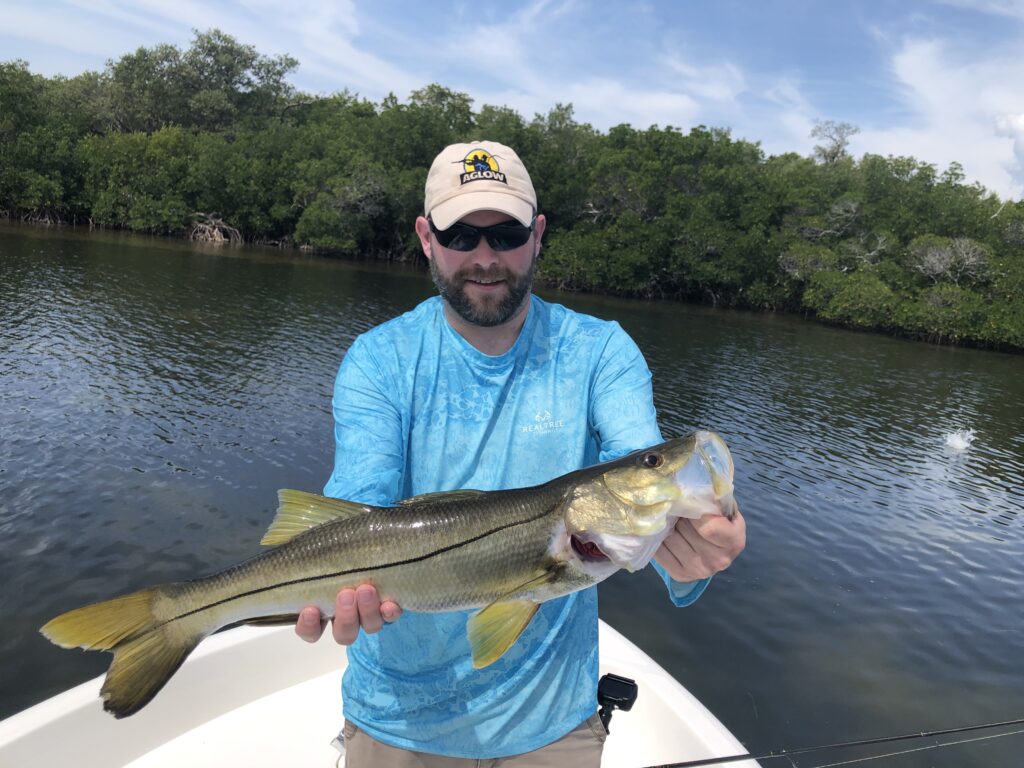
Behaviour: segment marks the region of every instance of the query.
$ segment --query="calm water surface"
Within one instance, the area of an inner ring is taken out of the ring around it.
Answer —
[[[659,416],[666,436],[706,425],[724,434],[737,460],[737,494],[749,524],[748,549],[693,608],[673,610],[651,574],[618,575],[601,586],[601,613],[679,678],[753,751],[1024,717],[1024,357],[932,346],[834,330],[794,319],[568,295],[541,295],[621,323],[644,350],[653,372]],[[332,458],[330,395],[336,368],[353,337],[434,293],[421,271],[355,264],[258,249],[210,250],[165,240],[0,226],[0,718],[104,671],[109,656],[57,650],[37,633],[38,626],[62,610],[157,582],[191,578],[254,554],[281,487],[320,490]],[[881,760],[883,766],[1019,766],[1024,735]],[[976,439],[965,452],[946,447],[948,433],[972,428]],[[855,756],[848,753],[799,762],[808,767]]]

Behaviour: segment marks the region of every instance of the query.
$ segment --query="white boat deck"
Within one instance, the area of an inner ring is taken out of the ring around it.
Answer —
[[[262,628],[240,627],[206,639],[150,705],[132,717],[120,721],[103,712],[98,696],[100,677],[0,722],[0,768],[51,766],[83,768],[187,766],[197,768],[307,766],[311,768],[336,768],[342,756],[331,743],[341,726],[340,673],[345,664],[345,652],[331,641],[305,647],[290,628]],[[714,716],[665,671],[616,631],[601,623],[601,673],[611,672],[636,680],[641,693],[631,712],[615,712],[602,763],[604,768],[634,768],[716,756],[740,754],[746,751]],[[755,761],[731,763],[740,768],[757,768]]]

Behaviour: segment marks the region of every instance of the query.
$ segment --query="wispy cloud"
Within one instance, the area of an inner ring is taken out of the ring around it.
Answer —
[[[115,48],[124,49],[123,45],[112,44],[108,27],[100,19],[80,18],[58,14],[41,7],[6,7],[2,14],[4,35],[21,38],[34,44],[53,45],[55,40],[59,40],[58,48],[63,51],[105,59],[112,56]]]
[[[743,72],[736,64],[727,61],[718,64],[698,65],[684,59],[678,54],[674,53],[664,57],[664,67],[677,79],[679,90],[696,98],[716,102],[735,102],[747,89],[748,85]]]
[[[906,38],[893,54],[891,61],[892,74],[902,92],[909,119],[898,125],[868,127],[850,144],[856,151],[911,156],[934,163],[942,168],[955,161],[963,164],[968,178],[977,179],[998,193],[1019,196],[1024,186],[1024,153],[1019,152],[1022,135],[1018,118],[1024,104],[1024,62],[1014,50],[992,50],[984,57],[975,52],[967,60],[944,40]]]
[[[981,13],[1018,18],[1024,21],[1024,0],[936,0],[941,4],[958,8],[976,11]]]

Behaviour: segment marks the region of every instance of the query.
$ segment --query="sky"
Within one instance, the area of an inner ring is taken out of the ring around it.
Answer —
[[[944,170],[954,161],[962,165],[968,182],[977,182],[1004,198],[1024,198],[1024,0],[868,0],[861,2],[794,0],[654,0],[634,3],[605,0],[532,0],[528,2],[381,0],[0,0],[0,61],[23,59],[36,74],[73,76],[140,48],[168,42],[186,50],[196,30],[218,28],[267,55],[290,54],[301,63],[289,80],[302,91],[325,95],[345,90],[376,101],[392,92],[401,99],[432,81],[472,96],[476,109],[486,104],[509,106],[528,118],[560,104],[572,103],[576,119],[603,131],[617,124],[673,126],[685,131],[696,125],[729,128],[733,137],[759,142],[768,155],[794,151],[808,156],[817,142],[809,135],[817,121],[848,122],[859,129],[848,147],[856,158],[868,153],[914,157]]]

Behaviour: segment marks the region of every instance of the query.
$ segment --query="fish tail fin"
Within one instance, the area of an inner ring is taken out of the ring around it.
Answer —
[[[186,634],[174,622],[159,626],[140,636],[126,642],[114,649],[114,657],[100,692],[105,710],[119,718],[130,716],[146,705],[163,687],[201,640],[206,636],[205,632]]]
[[[40,631],[50,641],[64,648],[82,648],[86,650],[112,650],[123,642],[152,629],[157,620],[153,609],[156,598],[164,591],[164,587],[153,587],[109,600],[84,606],[64,613],[45,624]]]
[[[155,604],[167,591],[167,587],[153,587],[107,601],[78,608],[55,618],[42,627],[41,633],[56,644],[68,648],[79,647],[89,650],[113,651],[114,657],[101,690],[105,710],[120,718],[134,714],[154,697],[208,632],[194,621],[174,618],[161,619],[154,610]]]

